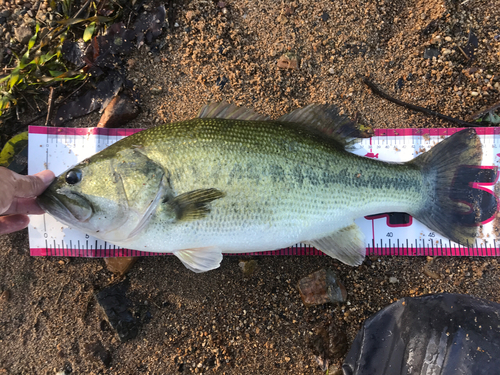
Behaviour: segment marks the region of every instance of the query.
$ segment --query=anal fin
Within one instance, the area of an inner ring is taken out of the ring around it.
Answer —
[[[174,251],[174,255],[178,257],[187,268],[196,273],[200,273],[215,269],[219,267],[223,257],[220,249],[213,247],[206,247],[204,248],[200,248],[186,249],[175,252]]]
[[[353,224],[330,234],[322,238],[302,242],[312,246],[333,258],[337,259],[346,264],[353,266],[358,266],[362,263],[366,255],[366,249],[364,241],[364,235],[356,224]]]

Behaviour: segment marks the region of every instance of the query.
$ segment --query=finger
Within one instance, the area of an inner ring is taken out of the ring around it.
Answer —
[[[53,172],[48,170],[43,171],[36,174],[37,175],[24,176],[13,173],[12,177],[14,178],[15,196],[21,198],[30,198],[35,197],[39,195],[48,187],[55,177]]]
[[[23,229],[27,227],[29,223],[29,217],[25,215],[11,215],[7,216],[0,216],[0,235],[14,232]]]
[[[35,215],[44,214],[45,212],[38,204],[34,198],[14,198],[10,207],[4,213],[5,215],[16,214],[31,214]]]

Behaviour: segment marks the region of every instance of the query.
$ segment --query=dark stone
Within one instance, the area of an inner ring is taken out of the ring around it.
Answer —
[[[421,32],[422,35],[426,36],[431,34],[438,30],[439,26],[438,21],[436,20],[432,20]]]
[[[428,59],[432,59],[434,57],[436,57],[436,59],[439,55],[439,51],[437,48],[433,47],[429,47],[425,49],[424,54],[424,58]]]
[[[112,285],[102,290],[96,294],[96,298],[99,304],[105,312],[108,321],[111,326],[118,334],[121,341],[126,341],[134,338],[137,336],[139,329],[139,322],[133,315],[129,309],[132,305],[131,301],[127,298],[125,294],[128,287],[128,282],[124,280],[124,282]]]
[[[404,80],[401,78],[399,78],[396,83],[396,88],[397,90],[401,90],[403,88],[404,84]]]
[[[327,12],[323,12],[321,16],[321,19],[326,22],[327,21],[331,18],[330,17],[328,13]]]
[[[93,343],[86,343],[84,346],[85,352],[86,350],[88,356],[95,361],[99,362],[99,361],[103,363],[107,368],[111,364],[112,358],[110,352],[106,350],[100,341],[97,341]]]
[[[229,81],[230,80],[226,77],[224,76],[222,77],[218,77],[216,81],[216,85],[222,90],[224,87]]]
[[[310,344],[311,348],[322,371],[326,371],[330,364],[343,358],[349,347],[346,333],[344,327],[338,325],[334,322],[331,323],[320,328],[312,338]]]
[[[152,315],[150,311],[147,311],[144,316],[143,320],[143,324],[147,324],[151,321],[152,317]]]

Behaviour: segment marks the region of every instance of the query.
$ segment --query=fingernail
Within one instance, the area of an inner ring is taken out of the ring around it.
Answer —
[[[45,185],[48,185],[54,180],[55,176],[53,172],[49,170],[44,170],[40,172],[35,174],[35,176],[39,177],[43,181]]]

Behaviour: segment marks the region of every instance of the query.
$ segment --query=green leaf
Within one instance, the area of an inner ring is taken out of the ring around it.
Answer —
[[[35,44],[37,38],[37,34],[35,33],[30,39],[28,45],[28,50],[27,52],[28,54],[31,49]]]
[[[83,39],[86,43],[87,42],[91,39],[93,34],[95,30],[96,24],[97,23],[93,22],[89,24],[85,30],[83,35]]]
[[[50,75],[53,77],[58,77],[64,74],[66,72],[62,71],[49,70]]]
[[[87,19],[79,18],[71,18],[73,19],[67,19],[58,21],[56,22],[62,25],[67,26],[68,26],[76,24],[87,21]]]
[[[8,83],[10,89],[11,88],[20,80],[20,76],[18,71],[14,72],[10,76],[9,85]]]

